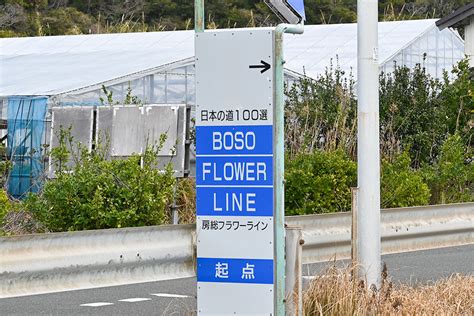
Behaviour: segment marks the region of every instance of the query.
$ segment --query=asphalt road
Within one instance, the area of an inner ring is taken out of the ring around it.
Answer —
[[[196,308],[196,278],[188,278],[176,280],[156,282],[83,290],[55,293],[4,299],[0,299],[0,315],[121,315],[194,315]],[[474,275],[474,245],[455,247],[405,253],[383,256],[383,260],[387,265],[392,281],[414,284],[425,283],[449,276],[455,273]],[[328,263],[308,265],[304,266],[304,274],[309,276],[327,269]]]

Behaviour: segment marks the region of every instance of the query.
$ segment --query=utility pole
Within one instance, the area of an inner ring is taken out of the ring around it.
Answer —
[[[378,49],[378,0],[357,0],[358,44],[358,73],[357,77],[358,105],[358,191],[357,244],[359,271],[359,277],[366,280],[368,287],[380,287],[381,267],[380,207],[380,160],[379,137],[379,72]]]

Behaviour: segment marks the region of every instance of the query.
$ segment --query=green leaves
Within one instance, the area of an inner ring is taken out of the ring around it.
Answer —
[[[384,208],[389,208],[415,206],[425,205],[429,204],[430,192],[428,185],[424,181],[422,173],[420,170],[411,169],[411,160],[408,152],[404,152],[396,157],[392,163],[384,159],[382,162],[381,179],[381,206]]]
[[[63,142],[70,139],[66,130],[60,138],[60,147],[53,149],[52,157],[59,164],[65,165],[70,154],[74,156],[75,164],[68,168],[57,169],[57,178],[46,182],[40,195],[30,195],[24,202],[25,208],[30,211],[51,231],[59,231],[114,228],[137,226],[158,225],[165,222],[167,218],[167,212],[172,201],[175,180],[170,164],[163,171],[156,168],[158,153],[161,148],[160,144],[148,147],[143,154],[136,154],[126,159],[106,160],[106,155],[102,153],[99,145],[97,151],[90,152],[81,148],[76,155],[67,150],[68,146]],[[167,138],[163,136],[162,143]]]
[[[472,147],[464,147],[463,141],[460,135],[456,134],[447,138],[441,149],[441,153],[437,160],[432,166],[428,166],[424,168],[424,176],[426,180],[430,185],[432,193],[431,203],[435,204],[439,204],[465,202],[470,202],[474,201],[474,168]]]
[[[447,73],[443,82],[430,77],[422,66],[418,65],[413,69],[398,66],[393,73],[380,75],[380,114],[382,167],[381,192],[382,207],[388,208],[443,203],[474,201],[474,171],[472,149],[474,110],[474,83],[467,61],[462,61],[453,70],[450,77]],[[325,74],[314,80],[304,78],[288,90],[285,117],[285,142],[288,160],[286,174],[286,208],[289,215],[346,211],[350,210],[350,187],[356,185],[355,161],[356,157],[356,99],[350,77],[346,82],[342,70],[330,66]]]
[[[11,205],[6,192],[2,189],[0,191],[0,236],[1,234],[1,227],[3,224],[3,220],[5,216],[10,209]]]
[[[317,149],[332,151],[339,149],[344,150],[351,158],[355,156],[356,109],[357,105],[354,93],[354,82],[350,74],[346,74],[337,66],[335,67],[331,64],[324,74],[314,80],[307,78],[303,78],[288,90],[285,108],[285,137],[286,149],[290,158],[300,153],[307,152],[312,152]],[[348,75],[348,80],[344,75]]]
[[[409,149],[412,166],[419,168],[423,165],[433,163],[436,159],[440,152],[441,146],[447,135],[458,133],[467,147],[471,146],[473,131],[470,125],[472,121],[474,105],[474,88],[473,81],[469,79],[470,74],[466,59],[460,62],[452,71],[452,79],[446,74],[443,82],[430,77],[422,66],[418,65],[412,70],[405,67],[397,67],[393,73],[380,75],[380,111],[381,133],[381,147],[383,156],[391,161],[396,154]]]
[[[318,213],[328,213],[346,211],[350,210],[351,200],[351,193],[350,188],[356,186],[356,178],[357,174],[355,162],[351,161],[342,151],[329,152],[315,151],[310,154],[300,154],[294,159],[286,163],[286,167],[285,177],[286,181],[285,190],[285,206],[287,215],[298,215]]]

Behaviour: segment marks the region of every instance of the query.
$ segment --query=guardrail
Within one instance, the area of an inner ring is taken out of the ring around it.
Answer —
[[[7,237],[0,238],[0,298],[106,286],[190,277],[195,275],[194,262],[195,254],[194,225],[174,225],[61,233]],[[382,210],[382,253],[392,253],[459,245],[474,243],[474,203],[457,204]],[[332,214],[286,217],[289,225],[302,227],[305,241],[303,249],[303,263],[319,262],[336,258],[343,259],[350,257],[351,213]]]
[[[474,243],[474,203],[462,203],[457,204],[417,207],[385,209],[381,213],[382,254],[387,254],[461,245]],[[286,217],[289,225],[302,227],[304,240],[303,251],[303,263],[312,263],[336,259],[346,259],[351,257],[351,213],[336,213],[330,214]]]
[[[33,235],[0,238],[0,298],[106,286],[190,277],[195,276],[193,256],[194,250],[193,234],[195,225],[175,225],[89,231]]]

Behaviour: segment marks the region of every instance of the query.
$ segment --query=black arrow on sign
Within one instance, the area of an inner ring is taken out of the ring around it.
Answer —
[[[261,65],[250,65],[249,68],[254,69],[263,69],[259,72],[263,73],[270,69],[271,68],[270,64],[262,60],[261,61]]]

